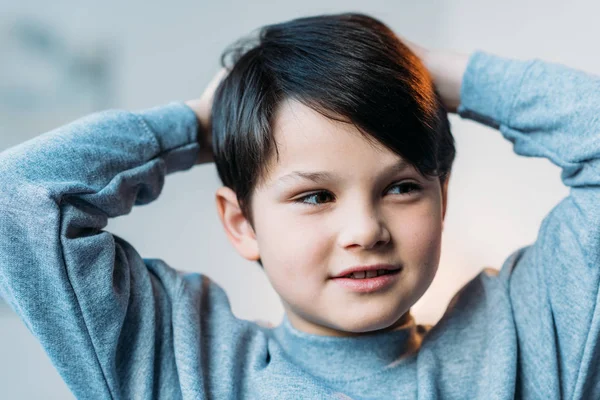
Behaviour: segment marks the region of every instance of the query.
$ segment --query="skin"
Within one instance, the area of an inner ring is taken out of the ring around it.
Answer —
[[[288,100],[281,104],[275,116],[273,130],[279,151],[279,159],[271,158],[267,176],[262,177],[252,195],[253,227],[243,215],[234,192],[228,187],[219,188],[216,194],[217,211],[229,240],[243,257],[252,261],[261,259],[266,274],[282,301],[289,320],[296,329],[313,334],[333,336],[349,336],[396,328],[405,323],[411,306],[422,296],[433,280],[439,263],[443,225],[447,202],[448,179],[442,185],[438,178],[422,177],[411,165],[401,169],[393,168],[403,159],[380,144],[361,135],[353,125],[328,119],[296,101]],[[468,57],[454,54],[451,63],[446,53],[430,52],[411,43],[411,48],[422,58],[447,105],[454,111],[460,102],[460,84]],[[338,285],[332,277],[348,267],[378,263],[400,264],[402,269],[391,286],[383,290],[369,293],[356,293]],[[220,71],[199,100],[188,102],[198,116],[201,127],[208,127],[212,94],[226,72]],[[289,174],[299,171],[304,173],[325,172],[330,177],[315,180],[299,177],[290,178]],[[200,162],[210,162],[212,155],[200,154]],[[199,138],[205,144],[211,139]],[[445,69],[441,65],[454,67]]]

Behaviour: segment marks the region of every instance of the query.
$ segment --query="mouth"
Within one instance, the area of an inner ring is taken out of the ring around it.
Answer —
[[[332,280],[343,288],[353,292],[364,293],[376,292],[390,287],[398,278],[403,268],[397,265],[375,265],[369,266],[356,267],[345,270],[341,273],[333,277]]]
[[[367,279],[374,278],[380,276],[398,273],[402,269],[402,265],[388,264],[375,264],[371,265],[356,266],[348,268],[342,271],[336,275],[331,278],[336,279],[345,278],[350,279]]]
[[[369,270],[365,271],[365,270],[353,272],[346,275],[336,277],[336,278],[361,279],[367,279],[374,278],[380,276],[386,275],[397,274],[401,269],[390,270],[384,269],[378,269],[376,270]]]

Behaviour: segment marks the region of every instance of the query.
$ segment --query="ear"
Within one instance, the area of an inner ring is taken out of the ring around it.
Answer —
[[[216,202],[218,214],[227,236],[240,255],[250,261],[256,261],[260,259],[255,233],[250,223],[244,216],[239,205],[235,192],[231,189],[227,187],[220,187],[216,193]]]
[[[447,208],[448,194],[448,186],[450,178],[450,173],[449,173],[445,180],[444,184],[443,184],[441,189],[442,203],[442,218],[444,221],[445,217]]]

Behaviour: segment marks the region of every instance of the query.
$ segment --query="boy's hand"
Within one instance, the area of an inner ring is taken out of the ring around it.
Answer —
[[[213,161],[212,144],[211,113],[214,95],[217,87],[227,74],[227,70],[223,68],[216,74],[207,86],[200,98],[191,100],[185,102],[195,113],[199,122],[199,135],[198,139],[200,144],[201,152],[199,158],[199,163],[207,163]]]
[[[447,51],[431,50],[422,47],[401,37],[402,42],[406,44],[421,60],[429,71],[437,90],[440,95],[445,106],[451,112],[456,112],[460,102],[460,93],[462,80],[469,60],[469,55]]]

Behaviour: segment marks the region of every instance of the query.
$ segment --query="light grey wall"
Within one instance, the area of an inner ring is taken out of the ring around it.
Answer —
[[[593,51],[600,29],[594,19],[600,8],[596,3],[540,0],[495,2],[490,0],[358,1],[307,0],[300,2],[174,1],[168,6],[143,1],[121,2],[114,0],[95,2],[55,1],[51,4],[38,0],[0,5],[0,24],[21,16],[31,16],[58,29],[73,49],[81,49],[103,37],[112,47],[115,63],[112,107],[135,110],[175,100],[184,100],[198,95],[217,68],[217,59],[224,47],[239,37],[264,24],[310,14],[355,10],[375,15],[405,37],[432,47],[448,47],[464,51],[480,48],[503,55],[525,58],[534,56],[566,63],[586,70],[600,72],[600,57]],[[558,169],[545,160],[524,159],[513,155],[511,145],[496,132],[453,117],[451,121],[457,144],[458,154],[450,186],[450,195],[440,270],[431,288],[413,309],[418,321],[431,323],[439,319],[452,295],[484,266],[499,267],[510,252],[533,241],[542,218],[567,192],[560,182]],[[108,229],[134,244],[143,256],[163,258],[177,269],[204,272],[224,287],[230,298],[234,312],[243,318],[279,321],[283,309],[258,266],[239,257],[227,241],[215,212],[214,193],[219,184],[214,167],[209,165],[170,176],[159,200],[150,205],[136,208],[130,215],[110,222]],[[0,398],[67,398],[70,394],[40,347],[13,313],[0,307]],[[0,117],[0,150],[91,111],[95,106],[86,103],[68,106],[59,113],[36,112],[37,118],[25,120],[15,114]]]

